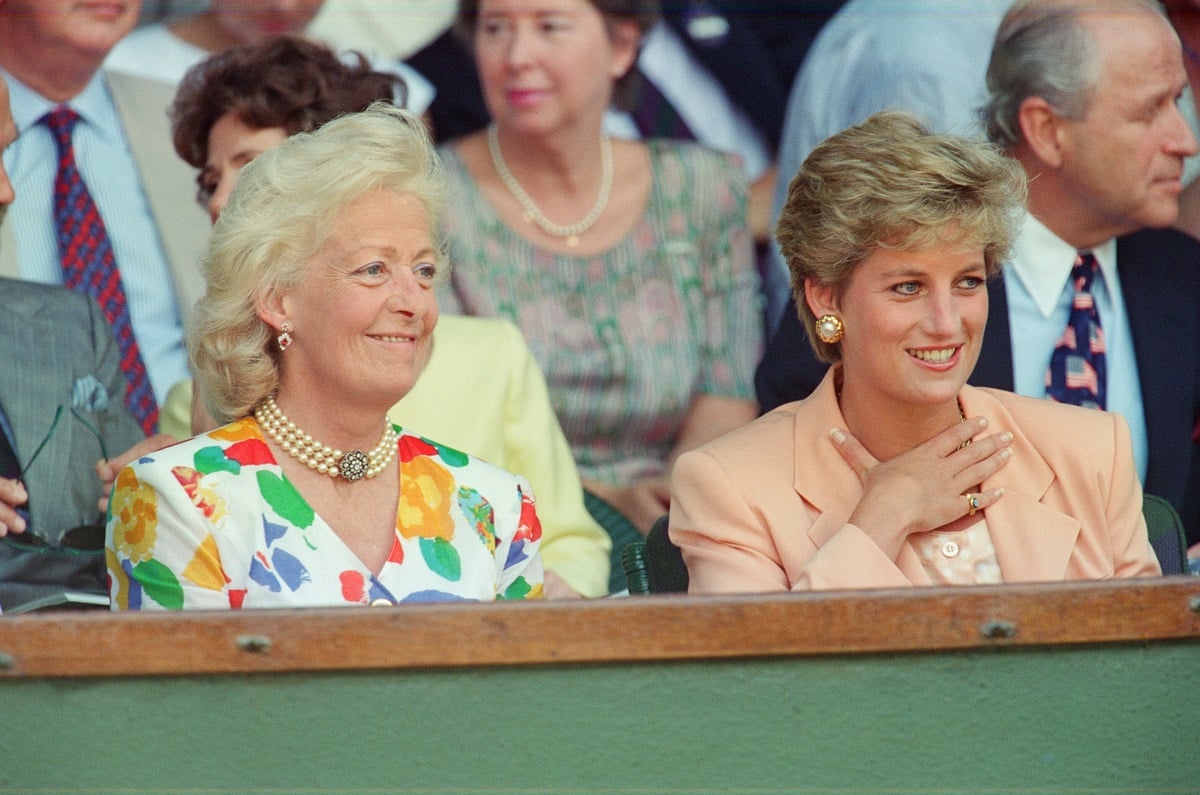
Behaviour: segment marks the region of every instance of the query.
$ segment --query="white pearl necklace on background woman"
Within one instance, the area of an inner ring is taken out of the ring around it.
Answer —
[[[335,478],[340,476],[351,482],[365,478],[374,478],[386,468],[397,452],[398,436],[390,422],[386,422],[383,433],[379,441],[368,454],[356,449],[344,454],[340,450],[332,449],[318,442],[289,420],[276,403],[272,395],[254,409],[254,418],[265,434],[291,456],[312,469]]]
[[[569,225],[559,225],[548,219],[518,182],[508,167],[500,150],[497,128],[494,123],[487,127],[487,141],[493,165],[503,184],[523,208],[525,220],[533,223],[550,236],[564,238],[567,246],[573,248],[579,245],[579,236],[591,228],[603,213],[609,201],[613,182],[613,160],[611,139],[601,134],[601,186],[594,206],[580,221]]]

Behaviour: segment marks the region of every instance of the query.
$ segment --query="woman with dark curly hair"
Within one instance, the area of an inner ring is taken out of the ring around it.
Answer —
[[[326,46],[298,37],[285,35],[257,44],[229,49],[192,67],[184,77],[171,110],[173,141],[178,155],[199,170],[199,199],[215,222],[236,178],[236,172],[258,154],[297,132],[308,132],[341,115],[363,110],[376,101],[389,101],[404,92],[404,81],[395,74],[374,70],[361,56],[344,61]]]

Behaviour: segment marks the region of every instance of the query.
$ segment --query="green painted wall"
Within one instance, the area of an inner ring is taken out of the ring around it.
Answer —
[[[71,680],[0,680],[0,792],[41,793],[617,793],[801,793],[1200,792],[1200,642],[1113,647],[996,650],[937,654],[467,670]]]

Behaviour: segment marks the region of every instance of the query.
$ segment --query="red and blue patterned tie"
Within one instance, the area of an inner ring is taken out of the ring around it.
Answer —
[[[77,167],[72,142],[72,134],[80,116],[67,106],[59,106],[42,118],[56,141],[59,160],[54,185],[54,219],[65,284],[68,288],[91,296],[96,299],[113,330],[120,353],[120,366],[126,378],[126,403],[148,436],[157,430],[158,408],[132,327],[126,296],[108,235],[97,207]]]
[[[1095,258],[1090,252],[1078,254],[1071,275],[1075,290],[1067,327],[1052,354],[1046,380],[1046,396],[1058,402],[1102,409],[1106,408],[1106,373],[1104,336],[1092,293],[1092,286],[1098,267]]]

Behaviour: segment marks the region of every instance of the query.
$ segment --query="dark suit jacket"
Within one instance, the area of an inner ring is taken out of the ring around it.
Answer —
[[[0,403],[14,432],[19,461],[26,464],[50,428],[58,405],[64,410],[46,446],[23,477],[30,498],[31,528],[40,536],[56,542],[64,530],[103,520],[96,506],[102,490],[93,466],[103,455],[97,438],[71,413],[72,406],[101,433],[109,455],[121,454],[144,436],[124,405],[124,378],[118,366],[119,352],[103,314],[93,300],[60,287],[0,279],[0,361],[4,362],[5,375],[0,380]],[[106,594],[103,552],[87,556],[71,552],[22,552],[0,540],[0,609],[8,610],[24,602],[70,588]]]
[[[1144,490],[1167,499],[1182,516],[1190,544],[1200,542],[1200,451],[1192,440],[1192,432],[1200,412],[1200,242],[1175,230],[1144,230],[1117,240],[1118,274],[1130,322],[1138,364],[1147,432],[1149,457]],[[755,383],[761,408],[766,411],[781,404],[807,396],[820,382],[828,366],[816,359],[791,302],[756,372]],[[1003,280],[989,282],[990,313],[979,361],[968,382],[974,385],[1013,390],[1011,334]]]
[[[771,148],[772,158],[778,148],[790,87],[805,55],[825,23],[847,0],[766,0],[760,3],[741,0],[664,0],[661,5],[665,22],[674,29],[697,62],[703,65],[722,87],[730,101],[738,106],[756,126]],[[705,15],[720,16],[728,24],[724,36],[703,36],[704,27],[690,24]]]
[[[435,140],[439,143],[450,141],[481,129],[489,123],[490,117],[483,97],[476,66],[470,47],[452,28],[406,59],[407,63],[433,84],[437,93],[427,112],[432,122]]]

